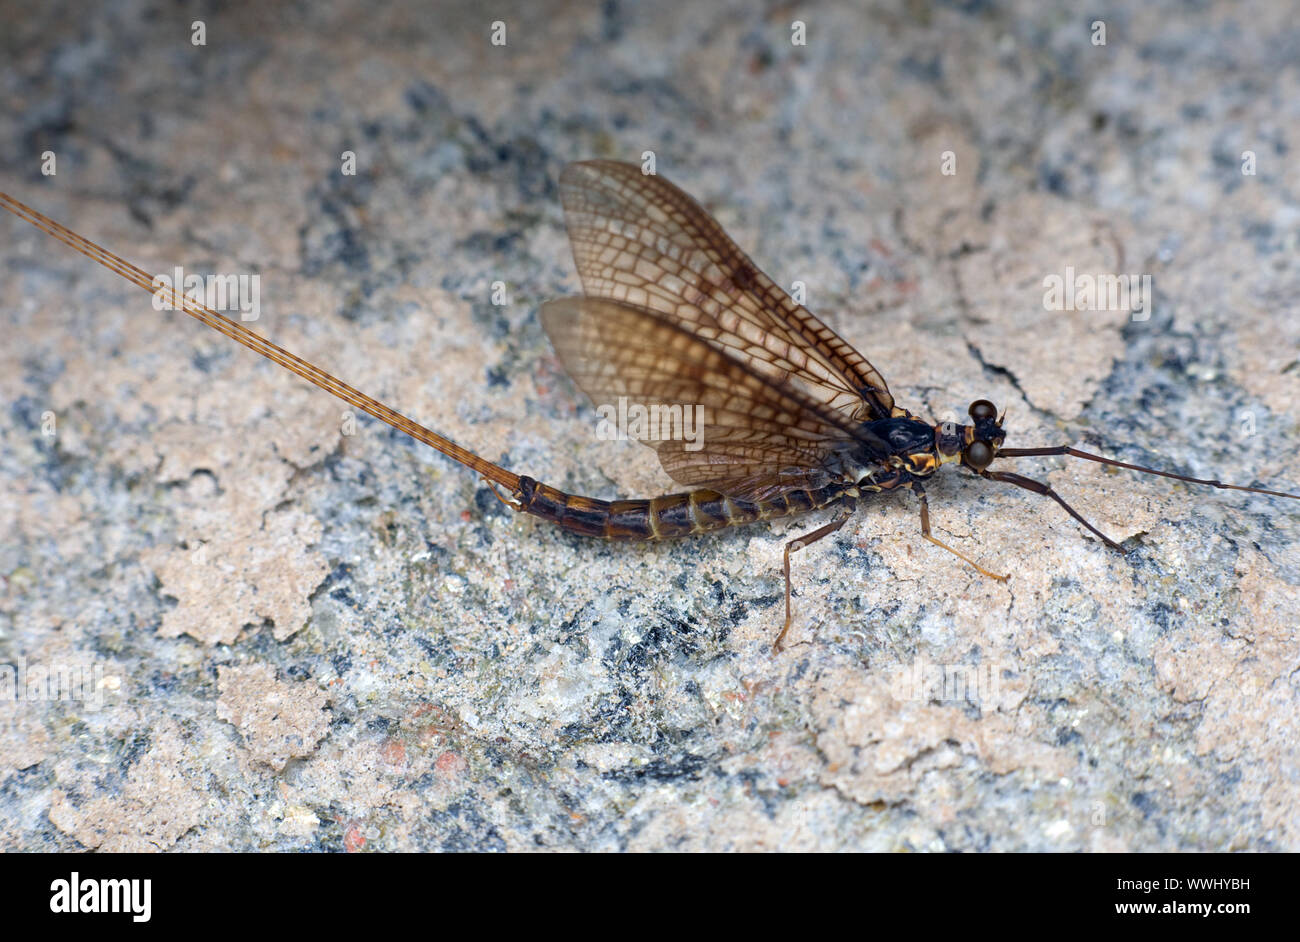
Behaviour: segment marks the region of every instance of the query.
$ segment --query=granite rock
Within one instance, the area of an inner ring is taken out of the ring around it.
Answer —
[[[839,534],[795,556],[796,621],[787,651],[770,651],[782,619],[781,546],[821,520],[774,521],[688,542],[636,547],[586,541],[509,512],[474,475],[211,332],[7,214],[0,222],[0,531],[0,687],[0,848],[7,850],[1129,850],[1300,850],[1300,505],[1054,459],[1022,460],[1130,552],[1109,552],[1046,499],[953,472],[928,487],[936,534],[1010,580],[997,584],[923,540],[909,495],[871,500]],[[0,45],[0,188],[146,268],[260,275],[258,332],[488,458],[572,492],[645,497],[675,489],[647,448],[596,440],[594,412],[563,373],[536,319],[542,300],[578,291],[555,182],[567,160],[654,154],[659,172],[696,196],[779,284],[806,284],[809,306],[878,365],[901,402],[922,415],[959,419],[978,397],[1007,408],[1010,446],[1073,444],[1129,461],[1292,491],[1300,488],[1300,203],[1292,149],[1300,147],[1300,27],[1288,2],[1100,4],[1094,13],[1039,2],[772,5],[533,2],[506,16],[503,47],[482,5],[224,4],[204,15],[206,46],[192,45],[192,14],[132,1],[103,5],[11,5]],[[1068,271],[1150,275],[1150,309],[1056,310],[1045,304],[1045,278]],[[15,690],[21,666],[28,681],[63,670],[75,700]]]

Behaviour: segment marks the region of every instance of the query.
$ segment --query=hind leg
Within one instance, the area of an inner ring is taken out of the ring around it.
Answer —
[[[782,643],[792,624],[792,592],[790,562],[791,553],[804,548],[836,532],[843,527],[853,513],[854,507],[852,503],[846,502],[839,510],[835,520],[801,537],[786,544],[784,550],[785,597],[786,615],[784,626],[773,644],[773,652],[782,651]]]

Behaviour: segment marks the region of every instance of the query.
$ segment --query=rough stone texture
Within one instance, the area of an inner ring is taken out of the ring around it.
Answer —
[[[797,622],[785,654],[769,652],[781,618],[780,546],[819,521],[776,522],[670,546],[604,546],[511,515],[474,476],[178,314],[154,311],[145,294],[13,218],[0,218],[0,480],[0,663],[92,666],[85,700],[0,702],[0,849],[808,849],[1037,850],[1300,849],[1299,506],[1057,460],[1023,461],[1132,552],[1107,552],[1048,501],[952,472],[928,488],[937,534],[1011,580],[995,584],[922,540],[910,496],[871,501],[840,534],[796,556]],[[1035,1],[949,4],[920,1],[898,5],[530,4],[507,18],[507,46],[490,46],[487,8],[227,4],[206,15],[208,46],[189,45],[190,15],[166,4],[4,4],[0,80],[0,186],[146,268],[261,274],[262,333],[489,458],[577,493],[643,496],[672,489],[647,448],[594,440],[594,415],[562,373],[535,319],[540,301],[577,290],[554,182],[566,160],[656,152],[659,171],[700,198],[778,283],[806,282],[810,306],[873,360],[912,410],[946,419],[982,396],[1006,407],[1013,446],[1073,442],[1132,461],[1293,490],[1300,488],[1300,176],[1300,28],[1290,3],[1104,4],[1087,14]],[[1151,316],[1045,310],[1043,279],[1066,269],[1152,274],[1157,294]],[[808,45],[790,45],[793,17],[807,22]],[[337,172],[344,150],[358,154],[355,178]],[[1092,19],[1107,22],[1107,45],[1090,44]],[[38,173],[45,150],[57,154],[57,176]],[[506,283],[509,305],[489,302],[494,281]]]
[[[236,727],[251,758],[269,765],[276,770],[283,770],[290,759],[312,754],[328,730],[328,717],[324,711],[328,696],[309,681],[287,683],[276,679],[271,669],[263,663],[246,667],[221,667],[218,672],[219,699],[217,705],[217,716]]]

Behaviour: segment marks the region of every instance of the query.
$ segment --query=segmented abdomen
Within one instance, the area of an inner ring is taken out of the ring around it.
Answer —
[[[703,533],[749,522],[819,509],[842,497],[846,488],[841,484],[815,490],[793,490],[770,500],[755,502],[736,501],[718,492],[705,489],[648,499],[608,501],[568,494],[524,476],[519,479],[520,510],[550,521],[570,531],[599,538],[636,541],[669,539]]]

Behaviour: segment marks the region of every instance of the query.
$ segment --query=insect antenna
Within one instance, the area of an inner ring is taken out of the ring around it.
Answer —
[[[1057,446],[1046,448],[1002,448],[997,451],[995,458],[1033,457],[1040,456],[1071,456],[1143,473],[1162,476],[1186,482],[1220,488],[1294,499],[1300,499],[1300,494],[1283,492],[1262,488],[1223,483],[1217,480],[1200,479],[1175,473],[1127,463],[1081,451],[1068,446]]]

